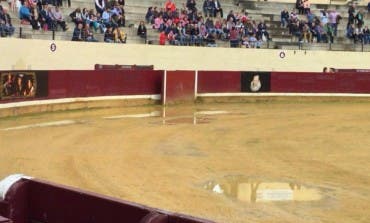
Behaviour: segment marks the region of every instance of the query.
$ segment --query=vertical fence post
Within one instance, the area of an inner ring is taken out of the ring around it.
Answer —
[[[22,27],[19,27],[19,38],[22,38]]]
[[[52,39],[54,42],[55,38],[55,27],[53,27],[52,32]]]

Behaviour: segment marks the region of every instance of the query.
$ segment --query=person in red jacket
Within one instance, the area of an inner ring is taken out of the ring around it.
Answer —
[[[159,36],[159,44],[161,45],[165,45],[167,37],[164,31],[162,31]]]
[[[174,2],[172,1],[174,0],[167,0],[165,4],[165,8],[167,11],[171,11],[172,12],[176,11],[176,6]]]

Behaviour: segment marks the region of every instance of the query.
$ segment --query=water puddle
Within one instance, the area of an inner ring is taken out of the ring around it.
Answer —
[[[111,116],[103,117],[103,119],[117,119],[134,118],[143,118],[154,117],[158,117],[162,114],[158,111],[154,111],[149,113],[131,114],[126,114]]]
[[[245,202],[253,203],[260,202],[282,202],[297,201],[301,202],[308,201],[317,201],[323,199],[324,194],[321,188],[301,184],[301,183],[278,181],[266,181],[244,178],[246,177],[229,177],[218,182],[214,181],[210,181],[205,184],[204,188],[217,194],[224,194],[225,196]]]
[[[108,120],[126,119],[130,119],[155,118],[155,121],[151,120],[149,124],[164,125],[191,124],[194,125],[203,124],[207,124],[214,120],[215,120],[214,116],[223,115],[230,115],[235,114],[228,111],[222,110],[195,110],[190,109],[186,110],[182,110],[177,108],[168,108],[164,107],[158,110],[146,113],[134,113],[122,114],[110,116],[105,116],[101,118]]]

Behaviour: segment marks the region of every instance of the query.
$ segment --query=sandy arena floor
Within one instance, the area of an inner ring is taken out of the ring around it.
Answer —
[[[176,106],[165,109],[165,119],[160,106],[147,106],[134,108],[102,109],[59,112],[0,119],[0,178],[15,173],[20,173],[152,206],[228,223],[252,222],[307,223],[334,222],[339,223],[370,222],[370,103],[362,102],[315,102],[299,103],[275,102],[274,103],[214,104],[191,106]],[[269,199],[285,199],[294,201],[265,201]]]

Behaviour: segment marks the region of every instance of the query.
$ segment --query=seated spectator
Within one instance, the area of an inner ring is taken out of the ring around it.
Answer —
[[[140,23],[138,27],[137,34],[139,36],[142,38],[146,39],[147,35],[147,31],[145,26],[144,21],[140,21]]]
[[[364,40],[364,44],[370,44],[370,32],[368,26],[365,26],[364,30],[363,28]]]
[[[362,29],[358,26],[355,28],[354,35],[354,43],[360,42],[361,44],[363,41],[363,37],[364,37]]]
[[[89,12],[87,8],[83,8],[81,14],[82,20],[86,22],[87,18],[88,20]]]
[[[164,21],[161,14],[159,17],[155,18],[153,28],[159,31],[165,30],[164,29]]]
[[[10,36],[12,36],[14,32],[14,27],[12,26],[11,19],[10,15],[8,13],[6,8],[2,8],[4,9],[0,10],[0,33],[1,37]]]
[[[284,9],[281,13],[281,27],[285,28],[287,26],[289,19],[289,11],[288,13],[287,9]]]
[[[189,45],[190,43],[190,36],[187,32],[187,27],[185,27],[189,25],[185,25],[179,24],[179,34],[177,36],[177,41],[180,43],[178,44],[182,46]]]
[[[347,38],[352,39],[354,39],[355,29],[354,24],[348,24],[346,31],[346,34]]]
[[[114,36],[114,42],[117,43],[126,43],[127,38],[125,33],[118,27],[114,28],[113,34]]]
[[[83,40],[87,42],[98,42],[98,40],[94,38],[93,32],[90,29],[90,28],[89,24],[85,24],[84,28],[83,29]]]
[[[257,38],[263,40],[264,38],[262,37],[265,37],[266,40],[270,40],[270,37],[268,32],[267,31],[267,27],[264,21],[260,21],[260,22],[257,27],[258,31],[257,32]]]
[[[68,28],[64,19],[63,15],[58,6],[56,6],[54,11],[52,13],[52,19],[55,21],[56,25],[62,26],[60,27],[64,30],[62,31],[66,31]]]
[[[107,26],[106,29],[105,33],[104,34],[104,42],[111,43],[113,43],[115,38],[114,34],[113,33],[112,27],[111,26]]]
[[[97,30],[101,30],[102,34],[103,33],[101,25],[97,18],[98,17],[94,14],[94,10],[92,9],[91,9],[88,14],[86,18],[85,23],[87,24],[94,29],[95,33]]]
[[[364,23],[364,13],[362,9],[356,14],[355,18],[356,22],[356,23],[359,28],[363,28],[362,27]]]
[[[121,6],[116,2],[115,3],[111,10],[111,15],[112,19],[117,26],[121,27],[125,27],[125,19],[124,8]]]
[[[253,34],[253,35],[249,37],[249,42],[250,48],[260,48],[261,46],[261,41],[256,38],[255,34]]]
[[[81,24],[80,22],[75,28],[73,32],[72,41],[84,41],[83,26],[82,22]]]
[[[163,7],[167,10],[165,11],[169,11],[173,12],[176,11],[176,6],[174,2],[172,1],[174,0],[166,0],[165,5],[165,7]]]
[[[108,8],[106,8],[101,16],[101,19],[104,26],[109,26],[116,27],[118,26],[113,20],[112,22],[111,10]]]
[[[19,14],[19,18],[22,20],[29,21],[27,22],[31,23],[31,15],[30,8],[25,4],[27,3],[23,3],[21,7],[20,6]]]
[[[229,19],[232,19],[231,22],[236,22],[236,18],[232,9],[227,16],[226,20],[229,21],[231,20]]]
[[[313,37],[311,29],[307,23],[305,24],[304,25],[302,29],[303,41],[303,42],[312,43],[313,41]]]
[[[44,5],[42,10],[40,11],[39,16],[39,21],[42,27],[45,31],[54,29],[55,25],[54,21],[53,20],[52,15],[51,6],[47,5]]]
[[[74,23],[76,24],[76,26],[81,23],[84,23],[83,16],[82,18],[82,13],[80,8],[78,8],[75,10],[69,15]]]
[[[219,0],[212,0],[213,3],[214,1],[214,9],[215,7],[214,12],[214,17],[218,16],[217,15],[217,13],[220,13],[220,17],[223,18],[223,10],[222,8]]]
[[[217,47],[215,34],[210,33],[206,33],[205,37],[204,35],[204,40],[205,44],[209,47]]]
[[[315,24],[313,31],[313,36],[315,36],[317,40],[318,43],[323,42],[327,42],[326,34],[324,29],[322,23],[318,24]]]
[[[229,33],[229,37],[230,45],[231,48],[235,48],[239,47],[240,41],[238,32],[236,28],[234,27],[232,27]]]

